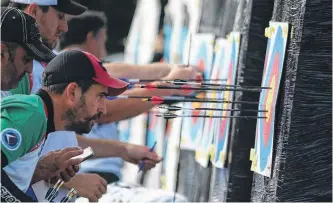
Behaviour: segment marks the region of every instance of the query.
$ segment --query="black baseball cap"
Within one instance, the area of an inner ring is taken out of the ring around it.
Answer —
[[[128,89],[129,83],[123,81],[117,78],[110,75],[97,57],[90,53],[78,50],[68,50],[58,55],[52,60],[48,64],[44,71],[44,75],[43,82],[46,87],[51,85],[58,84],[88,80],[94,80],[100,84],[108,87],[108,92],[109,96],[115,96],[119,95]]]
[[[34,3],[41,6],[50,6],[63,13],[71,15],[79,15],[86,11],[87,9],[86,7],[82,5],[71,0],[11,0],[11,2],[19,3],[24,4],[32,4]]]
[[[0,23],[1,31],[1,40],[7,42],[14,42],[18,43],[24,47],[28,52],[31,56],[40,61],[48,62],[55,57],[55,54],[47,47],[43,44],[41,36],[39,31],[38,26],[34,18],[18,9],[10,7],[1,7],[1,25]]]
[[[71,15],[79,15],[85,12],[87,9],[86,7],[82,5],[71,0],[58,0],[58,4],[56,5],[52,5],[52,7],[61,12]]]

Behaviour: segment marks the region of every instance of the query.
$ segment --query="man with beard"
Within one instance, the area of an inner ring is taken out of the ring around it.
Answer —
[[[61,36],[60,46],[64,51],[72,49],[87,51],[102,59],[105,53],[106,29],[106,19],[103,12],[87,11],[79,16],[74,16],[68,19],[68,31]],[[104,178],[110,186],[109,187],[111,191],[116,190],[117,194],[109,193],[105,197],[121,194],[123,192],[130,191],[134,193],[139,190],[138,195],[143,193],[150,194],[145,198],[152,200],[159,196],[159,198],[154,200],[161,202],[174,198],[174,193],[160,190],[154,190],[142,187],[143,186],[129,187],[119,187],[120,182],[116,182],[122,179],[121,172],[123,164],[123,160],[117,157],[100,158],[88,160],[81,164],[80,173],[66,184],[71,185],[77,182],[84,182],[87,184],[81,184],[80,190],[84,190],[88,191],[90,186],[81,173],[82,172],[93,174],[97,174]],[[115,100],[107,103],[107,108],[109,111],[102,117],[103,123],[95,124],[91,132],[82,136],[78,136],[78,140],[83,140],[89,138],[99,139],[102,142],[106,143],[112,140],[119,140],[119,135],[115,121],[121,119],[125,116],[129,117],[141,113],[149,111],[153,106],[152,104],[142,101],[133,100],[125,101],[119,101]],[[126,91],[126,95],[139,95],[138,92],[142,92],[142,95],[158,94],[165,95],[170,95],[176,93],[169,90],[151,92],[146,90],[138,89],[134,89]],[[176,201],[185,200],[185,198],[177,195]],[[128,109],[122,109],[121,106],[128,102]],[[173,78],[184,77],[185,74],[179,74]]]
[[[65,18],[65,14],[77,15],[85,10],[70,0],[47,0],[39,1],[35,0],[31,1],[25,0],[12,0],[13,4],[9,5],[20,8],[35,18],[39,26],[43,40],[50,48],[54,48],[55,43],[61,33],[67,32],[68,28]],[[169,80],[178,79],[194,79],[195,73],[192,68],[179,68],[178,66],[158,63],[145,65],[115,64],[102,64],[114,75],[118,77],[122,77],[148,79],[165,79]],[[52,133],[57,141],[51,144],[46,143],[43,151],[62,149],[65,147],[76,146],[86,147],[91,146],[95,153],[95,158],[100,158],[113,157],[117,155],[112,147],[116,143],[123,144],[116,141],[111,140],[91,139],[84,137],[78,136],[73,132],[68,131],[59,133],[56,132]],[[103,121],[104,115],[97,121],[100,123],[107,123],[111,122],[109,119],[113,119],[118,120],[137,115],[149,109],[153,106],[147,102],[138,102],[134,100],[128,100],[126,101],[118,99],[113,101],[107,101],[107,108],[108,120]],[[99,176],[88,174],[83,174],[78,181],[68,186],[76,188],[81,186],[80,179],[84,179],[91,182],[89,190],[78,190],[80,196],[88,197],[92,201],[97,201],[98,197],[105,193],[105,187],[100,183],[106,181]],[[45,65],[38,61],[34,60],[32,77],[30,84],[22,80],[19,87],[29,87],[32,93],[36,93],[42,86],[42,77]],[[180,92],[175,90],[160,90],[134,89],[128,93],[132,95],[171,95]],[[134,155],[141,154],[147,148],[139,146],[129,145],[131,149],[129,153]],[[127,161],[138,164],[138,159],[134,159],[126,154],[119,153],[120,157]],[[146,164],[146,169],[150,169],[152,165]],[[11,93],[17,93],[17,90],[12,90]],[[81,67],[76,67],[79,73]],[[133,103],[136,104],[134,109]],[[56,6],[53,2],[57,2]],[[66,142],[62,141],[66,138]],[[157,81],[155,84],[159,84]],[[97,188],[103,188],[100,190]]]
[[[48,62],[56,56],[42,43],[37,24],[35,19],[19,10],[11,8],[9,9],[1,8],[1,79],[1,95],[9,94],[6,91],[16,88],[19,82],[26,73],[32,73],[32,60],[37,59],[44,62]]]
[[[40,60],[48,62],[55,56],[47,47],[43,45],[40,36],[35,20],[30,16],[17,9],[11,8],[1,8],[1,35],[2,39],[1,44],[1,96],[7,96],[8,92],[6,90],[16,87],[21,77],[27,72],[31,72],[32,68],[32,58],[36,58]],[[31,139],[28,143],[33,146],[31,149],[20,148],[22,142],[21,135],[17,130],[25,120],[21,120],[19,115],[26,113],[20,109],[6,111],[6,102],[1,104],[1,129],[2,127],[1,136],[2,155],[1,162],[1,192],[2,190],[1,200],[8,201],[15,199],[12,195],[18,196],[18,198],[27,201],[32,200],[24,194],[30,184],[31,176],[27,175],[22,179],[18,174],[24,175],[33,173],[35,164],[26,161],[29,157],[33,157],[32,161],[37,162],[38,158],[38,154],[41,150],[40,144],[43,140],[43,136],[37,136],[38,133],[29,129],[24,130],[25,136],[35,135],[36,139]],[[82,153],[82,150],[77,148],[68,148],[63,150],[51,153],[44,157],[48,159],[44,163],[48,165],[56,164],[59,167],[55,170],[45,170],[51,176],[61,176],[66,182],[73,176],[78,169],[74,166],[82,161],[80,160],[69,160],[73,157]],[[11,128],[7,128],[14,120],[10,120],[8,115],[15,111],[16,114],[15,121],[16,125]],[[15,100],[10,106],[14,106],[20,102]],[[18,169],[15,165],[20,166]],[[22,155],[22,150],[25,153]]]
[[[22,168],[16,161],[17,157],[22,157],[27,152],[33,149],[40,140],[42,140],[43,135],[48,135],[55,131],[65,131],[69,130],[79,133],[88,133],[95,122],[100,116],[106,112],[106,96],[117,96],[127,89],[128,84],[115,78],[110,76],[97,58],[90,53],[72,50],[59,55],[51,61],[45,69],[44,80],[44,87],[35,95],[16,95],[5,97],[2,102],[1,112],[2,148],[2,166],[10,165],[14,168]],[[148,166],[153,167],[162,160],[156,153],[147,151],[149,149],[133,152],[133,145],[125,144],[119,142],[115,142],[111,145],[114,156],[126,157],[136,163],[140,160],[145,159]],[[30,170],[26,170],[25,173],[15,174],[16,178],[21,176],[21,180],[31,178],[33,174],[31,173],[35,168],[35,173],[31,181],[31,185],[42,180],[47,181],[54,176],[48,173],[53,168],[59,168],[57,164],[46,165],[43,158],[39,160],[39,167],[34,167],[37,161],[35,158],[39,154],[35,154],[26,158],[26,162],[30,162]],[[16,192],[9,191],[16,199],[20,199]],[[80,67],[80,71],[78,73],[76,65]],[[82,159],[77,159],[79,164]]]

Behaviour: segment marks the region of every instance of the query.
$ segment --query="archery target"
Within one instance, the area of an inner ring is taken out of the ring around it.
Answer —
[[[117,126],[118,128],[119,136],[120,140],[124,142],[128,142],[129,141],[130,133],[130,121],[132,120],[129,119],[125,120],[119,121]]]
[[[266,51],[264,65],[264,69],[263,73],[265,74],[267,67],[267,62],[269,54],[270,48],[271,43],[269,42],[271,41],[270,38],[268,38]],[[254,151],[256,155],[257,153],[257,147],[258,149],[257,144],[258,136],[259,132],[257,127],[256,129],[255,144]],[[260,106],[259,107],[260,109]]]
[[[157,141],[156,146],[154,150],[158,155],[163,156],[164,149],[164,141],[165,133],[166,119],[155,116],[155,114],[151,112],[149,114],[148,134],[147,132],[146,146],[150,148],[154,145],[155,141]],[[158,164],[158,165],[147,173],[143,184],[147,187],[150,188],[160,188],[161,182],[160,175],[161,177],[162,171],[162,164]],[[152,111],[157,112],[158,111],[157,107],[153,107]]]
[[[201,136],[201,140],[199,141],[199,145],[196,151],[196,156],[195,158],[198,163],[203,167],[207,167],[209,162],[209,158],[211,154],[212,146],[213,139],[215,134],[214,127],[216,127],[216,118],[205,118],[203,131],[203,135]],[[211,76],[212,79],[219,79],[220,75],[220,67],[216,65],[214,65]],[[216,92],[208,92],[206,93],[209,98],[217,99],[221,93],[222,92],[218,92],[214,91]],[[208,110],[207,112],[206,110],[206,115],[214,116],[219,115],[217,111]],[[205,105],[210,108],[216,108],[216,103],[209,103]]]
[[[225,43],[230,44],[225,46],[224,52],[226,55],[224,58],[223,68],[224,72],[222,77],[226,76],[227,80],[226,85],[235,85],[236,81],[236,74],[238,62],[239,49],[240,45],[240,32],[232,32],[229,35],[229,39]],[[219,168],[224,168],[227,152],[227,146],[229,137],[230,125],[230,118],[220,118],[219,121],[219,125],[217,129],[216,138],[215,158],[213,162],[214,165]],[[233,91],[225,91],[223,94],[223,99],[226,101],[233,101]],[[232,109],[232,103],[224,103],[219,106],[224,109]],[[231,116],[231,111],[222,111],[219,115],[226,116]]]
[[[219,78],[222,79],[227,79],[228,77],[228,67],[226,66],[227,58],[228,58],[227,54],[229,50],[230,45],[227,40],[223,38],[220,38],[216,40],[217,53],[216,54],[214,66],[218,67],[219,71]],[[219,163],[220,158],[220,154],[219,152],[223,149],[225,140],[225,137],[219,131],[222,119],[215,119],[214,122],[215,122],[214,133],[215,138],[214,141],[214,147],[213,149],[214,151],[211,157],[212,164],[217,167],[222,164]],[[225,96],[223,95],[227,92],[221,92],[216,98],[221,99]],[[216,108],[223,108],[223,104],[216,104]],[[221,115],[224,113],[219,112],[215,112],[218,114],[216,115]],[[223,81],[223,85],[227,83]]]
[[[213,55],[213,51],[214,35],[210,34],[197,34],[192,36],[191,52],[190,59],[190,63],[199,67],[204,73],[204,78],[209,79],[211,74]],[[204,118],[192,117],[194,118],[183,118],[183,122],[182,135],[183,140],[181,142],[181,148],[189,150],[195,150],[197,146],[199,140],[200,140],[203,133],[204,122]],[[189,108],[193,108],[206,107],[206,103],[185,103],[185,107]],[[187,114],[198,115],[205,115],[199,111],[188,111]],[[196,98],[205,98],[205,93],[199,93]]]
[[[257,120],[256,138],[255,147],[255,157],[252,163],[254,165],[253,170],[262,175],[269,177],[271,176],[273,143],[274,139],[275,110],[283,66],[284,58],[286,47],[288,31],[288,23],[282,23],[270,22],[269,32],[267,35],[270,39],[267,47],[264,73],[263,75],[262,86],[272,88],[270,89],[263,89],[260,95],[259,103],[259,110],[266,110],[269,112],[258,112],[258,116],[263,116],[267,118]]]
[[[175,191],[175,184],[177,176],[177,165],[179,158],[179,150],[178,145],[179,147],[181,129],[182,123],[182,118],[177,118],[169,120],[171,128],[170,129],[169,133],[167,134],[168,140],[167,151],[167,155],[165,158],[165,166],[166,164],[167,168],[165,171],[165,189],[169,191]],[[182,102],[176,105],[182,108],[184,107]],[[177,114],[181,115],[183,113],[182,110],[175,114]]]

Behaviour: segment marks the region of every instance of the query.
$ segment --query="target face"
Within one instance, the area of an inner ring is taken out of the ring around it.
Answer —
[[[196,59],[195,65],[198,66],[199,70],[203,72],[205,77],[205,67],[208,60],[207,54],[207,48],[208,48],[204,41],[202,42],[199,48],[199,51],[196,57],[197,61]],[[198,132],[202,131],[203,130],[204,118],[194,117],[192,119],[191,137],[191,141],[194,142],[195,142]],[[205,105],[205,103],[191,103],[192,108],[203,108]],[[192,111],[193,116],[194,115],[198,115],[202,114],[202,111]],[[196,96],[199,98],[205,98],[205,94],[204,93],[200,93]]]
[[[267,62],[269,54],[271,42],[269,41],[271,41],[270,38],[268,38],[266,52],[264,64],[264,69],[263,73],[265,74],[267,70]],[[255,140],[259,139],[258,138],[259,130],[258,132],[258,127],[257,125],[256,132]],[[255,142],[255,147],[254,147],[256,155],[257,153],[257,142]],[[263,107],[262,109],[267,109]],[[262,115],[261,113],[260,115]],[[260,109],[260,106],[259,107]]]
[[[204,118],[203,134],[202,135],[199,141],[198,146],[196,150],[196,154],[195,158],[198,163],[203,167],[208,167],[209,160],[211,153],[211,148],[214,138],[215,133],[214,126],[216,126],[216,118]],[[220,73],[220,66],[214,64],[214,66],[211,72],[211,79],[219,79]],[[207,98],[217,99],[217,96],[222,93],[214,91],[210,91],[205,93]],[[202,106],[212,108],[216,108],[216,104],[214,103],[206,103]],[[216,111],[211,111],[207,111],[201,112],[206,114],[207,115],[211,116],[216,115]],[[204,67],[200,60],[198,66],[201,71],[204,71],[203,67]]]
[[[286,32],[288,32],[288,24],[284,23],[272,23],[271,21],[270,26],[273,33],[268,43],[267,48],[265,62],[265,67],[263,77],[262,86],[269,87],[272,89],[266,89],[261,91],[260,97],[260,101],[259,110],[265,110],[268,112],[259,112],[257,116],[263,116],[267,118],[257,120],[256,138],[255,147],[255,154],[257,158],[255,170],[254,171],[265,176],[270,177],[271,173],[272,165],[272,156],[274,136],[275,118],[275,110],[277,99],[283,67],[283,64],[286,47],[287,36]]]
[[[121,141],[128,142],[130,137],[130,119],[126,120],[125,120],[118,122],[117,128],[118,126],[119,137]]]
[[[191,45],[190,64],[197,66],[199,70],[203,72],[205,79],[209,79],[211,73],[213,56],[213,45],[214,35],[208,34],[197,34],[192,36]],[[191,118],[183,118],[182,135],[182,139],[181,149],[194,150],[198,147],[197,146],[199,141],[203,135],[204,122],[205,118],[193,117]],[[185,103],[185,108],[200,108],[207,107],[205,103]],[[186,114],[199,115],[204,115],[204,111],[186,111]],[[205,93],[197,93],[196,98],[204,98],[206,97]]]
[[[171,41],[172,29],[172,25],[168,24],[165,24],[163,27],[164,37],[165,35],[164,40],[164,45],[163,58],[166,63],[169,63],[170,59],[170,49]]]
[[[230,51],[226,51],[226,53],[230,52],[229,56],[225,57],[225,61],[224,65],[227,77],[226,85],[233,85],[235,84],[238,59],[239,47],[240,37],[240,33],[232,32],[230,35],[231,40],[229,48]],[[230,118],[221,118],[220,123],[219,129],[217,133],[217,147],[216,151],[215,164],[216,167],[223,168],[225,164],[225,159],[226,159],[225,155],[227,154],[227,147],[229,134],[230,124]],[[233,91],[225,91],[223,95],[223,99],[227,101],[233,101]],[[220,108],[227,109],[232,109],[232,103],[223,103]],[[221,116],[230,116],[232,112],[228,111],[222,111]]]

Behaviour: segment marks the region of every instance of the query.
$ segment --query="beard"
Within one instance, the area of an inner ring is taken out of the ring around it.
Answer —
[[[1,88],[3,90],[8,90],[13,89],[17,87],[19,82],[22,78],[24,74],[22,74],[18,79],[17,76],[18,73],[16,67],[13,62],[9,62],[6,66],[2,68],[2,70],[1,75],[2,73]]]
[[[85,102],[85,97],[81,96],[80,100],[80,104],[78,106],[73,108],[66,111],[62,117],[64,121],[65,125],[64,126],[65,130],[77,132],[75,133],[80,134],[88,133],[90,132],[96,120],[100,118],[102,114],[103,113],[99,112],[92,116],[88,116],[86,115],[87,111],[87,106]]]

